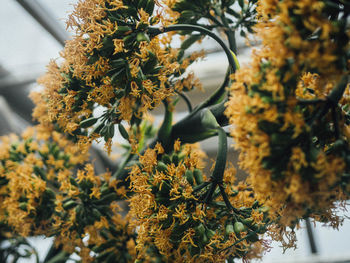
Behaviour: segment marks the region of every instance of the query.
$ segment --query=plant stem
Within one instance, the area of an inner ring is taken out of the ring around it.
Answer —
[[[223,41],[223,40],[214,33],[207,29],[203,27],[195,25],[182,24],[178,24],[176,25],[171,25],[167,27],[162,28],[158,28],[150,27],[148,30],[148,34],[149,32],[150,36],[155,36],[164,33],[174,31],[184,30],[193,31],[197,31],[209,36],[215,40],[223,49],[227,57],[229,63],[234,73],[236,71],[236,67],[235,62],[230,50]]]
[[[171,137],[170,137],[172,130],[172,123],[173,117],[172,106],[168,104],[168,102],[164,100],[163,101],[163,102],[165,109],[164,117],[163,122],[160,128],[159,128],[157,137],[160,142],[165,150],[167,151],[172,143],[171,142]]]
[[[113,177],[117,178],[121,177],[119,176],[124,173],[126,165],[133,159],[134,155],[133,153],[132,155],[130,150],[128,154],[128,155],[124,161],[122,162],[120,166],[119,165],[117,170],[113,175]]]
[[[223,177],[225,169],[227,157],[227,137],[226,133],[223,128],[219,127],[218,129],[217,127],[218,135],[218,140],[219,138],[218,146],[217,157],[213,172],[211,178],[212,181],[218,184],[221,184],[223,180]]]
[[[230,68],[228,68],[226,72],[225,78],[224,81],[220,87],[208,98],[197,106],[192,113],[192,115],[193,115],[201,109],[217,103],[223,98],[226,92],[226,87],[228,86],[230,78],[230,74],[231,74]]]
[[[222,185],[223,184],[219,184],[220,191],[222,196],[227,208],[228,208],[228,210],[232,212],[233,211],[233,207],[229,200],[224,188]]]
[[[298,104],[303,105],[312,105],[326,102],[326,100],[322,99],[298,99]]]
[[[208,12],[207,15],[207,17],[211,20],[217,25],[221,27],[225,27],[225,25],[220,22],[217,18],[213,16]]]
[[[218,144],[218,148],[216,161],[213,172],[210,178],[211,182],[211,185],[206,195],[204,202],[208,204],[211,202],[212,196],[218,185],[219,187],[222,195],[226,204],[230,209],[232,212],[233,208],[232,206],[229,202],[227,197],[223,191],[222,186],[223,177],[226,165],[227,155],[227,138],[226,133],[223,128],[219,127],[218,129],[217,127],[219,141]]]
[[[225,33],[227,36],[229,42],[229,46],[232,51],[236,54],[237,54],[237,47],[236,43],[235,32],[231,30],[228,22],[224,14],[224,12],[221,16],[221,19],[225,27]]]
[[[185,102],[188,108],[188,111],[191,113],[193,109],[192,106],[192,104],[189,97],[184,93],[182,92],[176,92]]]
[[[312,118],[308,121],[308,125],[310,126],[314,125],[315,121],[322,118],[324,116],[328,113],[330,109],[337,108],[340,100],[342,98],[347,86],[349,80],[349,76],[347,75],[342,77],[342,78],[335,88],[333,88],[333,89],[327,97],[325,101],[324,100],[325,104],[319,111],[316,112]],[[336,118],[335,121],[337,121]],[[334,113],[333,116],[334,118]]]

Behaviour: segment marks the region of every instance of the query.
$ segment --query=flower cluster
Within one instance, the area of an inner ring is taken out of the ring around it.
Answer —
[[[15,135],[2,138],[0,157],[1,195],[1,221],[6,222],[14,228],[17,233],[25,236],[33,232],[33,227],[37,227],[45,230],[46,222],[49,220],[54,208],[55,193],[46,185],[50,182],[54,182],[59,174],[66,173],[69,169],[86,161],[88,154],[82,154],[77,146],[72,143],[57,132],[49,132],[38,129],[29,128],[23,134],[21,140]],[[47,139],[52,136],[51,140]],[[38,229],[34,232],[42,230]]]
[[[191,74],[183,76],[185,68],[203,54],[193,54],[188,57],[178,56],[178,50],[170,47],[171,39],[170,35],[157,36],[162,32],[151,27],[171,24],[165,15],[161,15],[161,7],[155,12],[155,0],[137,1],[86,0],[78,3],[68,22],[68,26],[75,30],[75,35],[72,40],[67,41],[65,47],[61,55],[64,60],[60,65],[53,61],[49,65],[47,74],[38,81],[45,88],[42,92],[31,95],[38,106],[34,111],[34,117],[44,124],[53,122],[58,130],[69,133],[84,143],[101,136],[110,146],[111,139],[114,135],[114,125],[124,120],[128,121],[131,125],[140,123],[144,113],[154,108],[162,101],[172,96],[177,92],[187,91],[198,85],[198,81]],[[106,110],[102,114],[94,114],[94,110],[98,105]],[[95,125],[93,130],[87,129]],[[152,33],[155,29],[158,33]]]
[[[231,96],[227,106],[226,113],[234,127],[231,133],[235,140],[237,148],[241,150],[240,158],[242,167],[249,171],[251,183],[258,199],[271,207],[271,212],[277,212],[276,216],[281,215],[281,223],[289,225],[299,218],[310,215],[322,221],[332,221],[337,225],[337,218],[332,218],[332,209],[335,205],[335,201],[344,200],[344,195],[349,189],[348,173],[350,168],[349,155],[348,113],[344,109],[346,99],[340,100],[347,88],[349,32],[346,26],[348,14],[343,12],[347,5],[333,4],[328,1],[314,0],[292,1],[268,1],[260,0],[258,9],[261,20],[256,27],[257,34],[261,38],[263,46],[261,50],[253,52],[253,62],[235,74],[235,81],[230,90]]]
[[[267,209],[259,204],[255,199],[250,189],[245,184],[234,186],[235,172],[233,168],[226,171],[224,178],[225,193],[233,206],[233,211],[229,210],[218,191],[215,191],[213,198],[210,202],[203,202],[207,194],[207,187],[210,183],[204,182],[201,168],[201,152],[192,145],[179,146],[177,142],[171,155],[163,154],[163,149],[159,144],[153,149],[147,149],[144,155],[140,157],[140,164],[133,167],[130,173],[131,187],[135,194],[130,201],[131,215],[135,217],[135,224],[138,228],[137,244],[138,260],[147,262],[147,251],[153,247],[159,252],[159,257],[167,262],[210,262],[214,261],[223,262],[228,258],[248,258],[252,256],[256,257],[264,247],[264,242],[259,238],[259,234],[265,233],[270,222],[267,216]]]
[[[6,238],[16,244],[5,247],[0,243],[0,257],[11,250],[14,257],[29,257],[30,253],[21,254],[22,248],[31,246],[24,241],[27,236],[43,235],[55,238],[55,245],[48,254],[49,261],[67,261],[74,252],[84,262],[232,262],[236,259],[248,260],[259,257],[268,247],[266,236],[281,242],[284,249],[293,246],[295,241],[294,229],[301,218],[310,217],[337,227],[340,221],[334,210],[350,197],[350,152],[349,25],[350,5],[348,1],[310,0],[236,0],[204,0],[79,0],[67,24],[76,34],[67,42],[59,60],[50,62],[47,73],[39,81],[44,90],[30,95],[36,105],[33,116],[40,124],[25,131],[21,137],[12,135],[0,138],[0,242]],[[201,84],[187,68],[204,53],[188,53],[190,45],[202,40],[209,35],[223,48],[229,62],[224,82],[207,98],[194,108],[185,93]],[[103,138],[110,154],[116,126],[125,143],[121,145],[126,152],[117,164],[101,175],[96,173],[88,153],[93,141]],[[235,34],[239,31],[242,36],[256,31],[263,48],[253,51],[251,64],[240,69],[236,56]],[[240,153],[240,166],[250,174],[245,182],[236,182],[235,167],[227,165],[227,132],[223,127],[231,123],[231,134]],[[194,143],[213,136],[218,136],[217,156],[209,177],[202,176],[208,163],[204,153]],[[162,103],[165,107],[163,122],[158,129],[153,126],[149,112]],[[177,101],[181,98],[186,102],[189,113],[174,125],[173,119]],[[180,35],[181,45],[175,49],[172,41],[175,34]],[[226,35],[228,46],[213,30]]]
[[[135,255],[135,239],[133,230],[129,226],[129,219],[122,217],[122,210],[117,202],[125,195],[125,190],[117,186],[117,181],[108,174],[96,175],[91,164],[86,164],[84,168],[72,172],[73,167],[81,166],[86,162],[88,155],[82,154],[79,148],[60,134],[54,131],[50,133],[45,130],[29,128],[23,134],[21,139],[14,135],[1,138],[0,167],[0,221],[13,231],[13,234],[18,234],[23,237],[42,234],[49,236],[56,235],[56,246],[63,246],[63,250],[70,253],[77,252],[84,262],[108,262],[117,258],[121,262],[133,262]]]
[[[67,72],[63,71],[57,64],[55,61],[51,61],[47,68],[47,73],[38,80],[38,83],[45,87],[43,90],[31,92],[30,96],[36,106],[33,112],[33,117],[40,122],[41,127],[51,127],[58,131],[66,133],[71,139],[78,138],[76,137],[86,135],[86,131],[80,129],[79,124],[81,120],[90,117],[93,111],[94,103],[87,100],[87,92],[93,88],[74,76],[71,71]]]

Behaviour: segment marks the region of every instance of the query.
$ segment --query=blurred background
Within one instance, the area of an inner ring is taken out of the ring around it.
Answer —
[[[68,14],[72,11],[77,0],[1,0],[0,19],[0,136],[11,132],[19,133],[27,126],[32,124],[31,112],[34,105],[27,96],[31,90],[40,89],[36,83],[36,79],[45,72],[45,67],[51,59],[57,59],[66,39],[70,39],[71,33],[66,31],[65,21]],[[271,251],[262,258],[262,263],[287,262],[328,262],[350,262],[350,242],[348,238],[350,231],[350,223],[348,219],[338,231],[316,224],[309,224],[302,222],[300,229],[296,230],[298,241],[298,248],[294,250],[289,250],[284,253],[277,243],[271,243]],[[193,91],[190,95],[194,105],[204,99],[209,93],[220,85],[225,73],[227,64],[226,58],[214,41],[206,38],[201,45],[194,46],[191,50],[199,49],[205,49],[208,54],[204,60],[194,64],[191,68],[201,80],[203,84],[203,91]],[[102,171],[106,168],[114,165],[96,145],[92,153],[97,165],[96,169]],[[38,248],[40,254],[44,257],[51,244],[51,239],[41,237],[29,238],[29,242]],[[242,65],[249,61],[251,47],[245,46],[245,40],[238,37],[238,59]],[[216,139],[211,139],[202,143],[204,149],[212,159],[216,154]],[[179,112],[176,119],[181,118],[186,110],[185,104],[179,104]],[[236,162],[238,154],[230,147],[231,161]],[[348,211],[338,211],[343,215],[350,216]],[[244,173],[239,172],[240,179],[244,179]],[[160,113],[159,109],[155,110],[155,114]],[[23,262],[36,262],[28,260]]]

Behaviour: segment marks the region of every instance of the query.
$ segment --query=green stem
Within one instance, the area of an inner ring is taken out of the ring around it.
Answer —
[[[192,109],[192,104],[189,97],[184,93],[182,92],[176,92],[185,102],[188,108],[188,111],[191,112],[192,112],[193,108]]]
[[[215,190],[217,186],[215,183],[211,183],[209,190],[206,193],[206,197],[205,195],[204,202],[205,204],[209,204],[210,203]]]
[[[211,37],[218,42],[223,49],[228,59],[230,65],[226,73],[225,79],[222,85],[205,101],[199,105],[184,119],[176,126],[185,127],[187,126],[182,125],[193,118],[200,110],[204,108],[220,102],[226,93],[226,88],[229,83],[230,79],[229,77],[231,73],[234,73],[237,69],[236,63],[231,51],[222,40],[215,34],[209,30],[203,27],[195,25],[184,25],[180,24],[178,25],[174,25],[164,28],[149,28],[149,35],[154,36],[163,33],[172,31],[183,30],[197,31],[205,34]],[[193,125],[189,125],[191,126],[186,127],[193,127]]]
[[[307,123],[309,126],[313,126],[316,122],[316,120],[320,119],[326,114],[327,114],[328,111],[331,106],[331,103],[327,102],[326,102],[325,106],[321,108],[317,111],[313,115],[310,119],[310,120],[307,121]]]
[[[226,88],[228,85],[230,80],[230,76],[231,72],[229,67],[226,72],[225,78],[224,81],[220,87],[208,98],[197,106],[192,113],[192,115],[193,115],[200,110],[204,108],[217,103],[220,102],[225,95],[226,93]]]
[[[165,107],[165,112],[163,122],[158,132],[158,136],[157,136],[160,142],[165,150],[169,148],[171,144],[171,140],[170,136],[172,131],[172,127],[173,113],[171,107],[168,103],[167,101],[163,101],[163,103]]]
[[[226,206],[229,211],[232,212],[234,209],[231,203],[230,202],[222,184],[219,184],[220,191]]]
[[[326,100],[322,99],[298,99],[298,104],[301,105],[312,105],[326,102]]]
[[[195,143],[213,137],[217,135],[217,132],[215,131],[203,131],[201,132],[191,134],[187,133],[186,134],[184,133],[178,135],[177,136],[175,132],[173,136],[172,135],[173,142],[175,138],[178,139],[183,143]]]
[[[319,110],[315,113],[313,117],[308,121],[308,125],[311,126],[315,125],[316,120],[320,119],[328,113],[330,109],[339,107],[338,106],[338,104],[341,99],[342,98],[347,86],[349,80],[349,76],[348,75],[344,76],[343,76],[339,83],[337,85],[330,93],[327,97],[325,101],[325,105]]]
[[[63,257],[66,261],[69,258],[70,254],[65,252],[63,252],[62,246],[63,245],[58,246],[58,247],[54,244],[52,244],[43,262],[44,263],[53,262],[54,259],[57,259]],[[62,252],[63,253],[65,254],[63,256]],[[63,258],[62,261],[60,262],[63,262]]]
[[[218,139],[219,137],[217,156],[216,161],[213,172],[210,178],[211,182],[211,185],[208,191],[204,200],[205,203],[209,204],[211,201],[213,194],[215,191],[217,186],[221,187],[227,159],[227,138],[226,133],[223,128],[219,127],[217,128],[218,134]],[[232,212],[233,208],[229,202],[227,198],[227,200],[225,200],[225,192],[221,192],[221,193],[227,206],[229,207]],[[228,201],[229,204],[226,203]]]
[[[184,30],[201,32],[202,33],[214,39],[223,49],[227,57],[229,63],[234,73],[236,70],[236,65],[233,57],[230,50],[223,41],[223,40],[214,33],[207,29],[203,27],[195,25],[179,24],[175,25],[171,25],[167,27],[161,28],[155,28],[151,27],[147,30],[151,36],[155,36],[164,33],[174,31]]]
[[[130,150],[127,157],[125,159],[118,168],[116,172],[113,175],[113,177],[117,178],[118,180],[119,178],[123,173],[124,175],[125,169],[125,168],[129,162],[133,159],[134,155],[135,154],[131,154],[131,150]]]
[[[208,12],[207,15],[207,17],[211,20],[217,25],[221,27],[225,27],[225,25],[220,22],[217,18],[213,16]]]
[[[218,129],[217,127],[218,135],[218,140],[219,138],[218,146],[217,157],[213,172],[211,178],[212,181],[216,183],[221,184],[223,180],[223,177],[225,169],[227,157],[227,136],[225,131],[223,128],[219,127]]]
[[[236,43],[235,32],[231,30],[228,22],[226,16],[225,18],[224,12],[221,16],[221,19],[225,27],[225,33],[227,36],[229,42],[229,46],[232,51],[236,54],[237,54],[237,47]]]
[[[208,186],[210,182],[203,182],[202,184],[198,185],[197,186],[193,188],[193,192],[197,192],[201,190],[207,186],[207,184]]]

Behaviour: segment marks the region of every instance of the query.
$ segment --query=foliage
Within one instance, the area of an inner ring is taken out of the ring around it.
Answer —
[[[75,252],[82,262],[230,262],[239,258],[245,261],[262,256],[271,240],[277,240],[286,248],[294,246],[295,238],[293,230],[301,219],[310,218],[337,227],[344,220],[335,214],[335,208],[345,203],[350,193],[350,98],[348,70],[349,66],[349,23],[350,3],[345,0],[279,0],[162,0],[82,0],[77,3],[66,24],[75,31],[74,39],[67,41],[59,62],[53,61],[49,64],[47,72],[39,81],[43,91],[31,93],[31,97],[36,104],[33,114],[38,123],[35,127],[29,128],[20,136],[12,135],[1,138],[0,159],[0,257],[2,261],[38,255],[25,238],[29,236],[44,235],[56,239],[44,262],[66,262]],[[195,43],[202,41],[207,36],[213,38],[223,49],[230,63],[223,84],[203,102],[193,108],[186,92],[202,87],[199,81],[187,68],[203,56],[203,52],[190,53],[188,49]],[[91,143],[102,140],[109,155],[114,150],[113,141],[121,142],[125,153],[119,158],[117,170],[95,174],[93,160],[88,159]],[[235,37],[238,32],[242,37],[251,34],[262,42],[260,49],[252,51],[252,63],[241,68],[235,55],[237,49]],[[239,166],[250,174],[244,182],[236,182],[234,165],[227,164],[227,136],[232,136],[240,155]],[[204,167],[211,163],[196,143],[207,138],[218,136],[217,156],[209,175],[204,176]],[[182,120],[172,123],[178,99],[184,99],[190,111]],[[164,106],[164,118],[159,128],[152,124],[151,111],[160,105]],[[174,47],[173,38],[180,34],[181,47]],[[229,134],[222,128],[231,124]],[[227,44],[216,33],[223,35]]]

